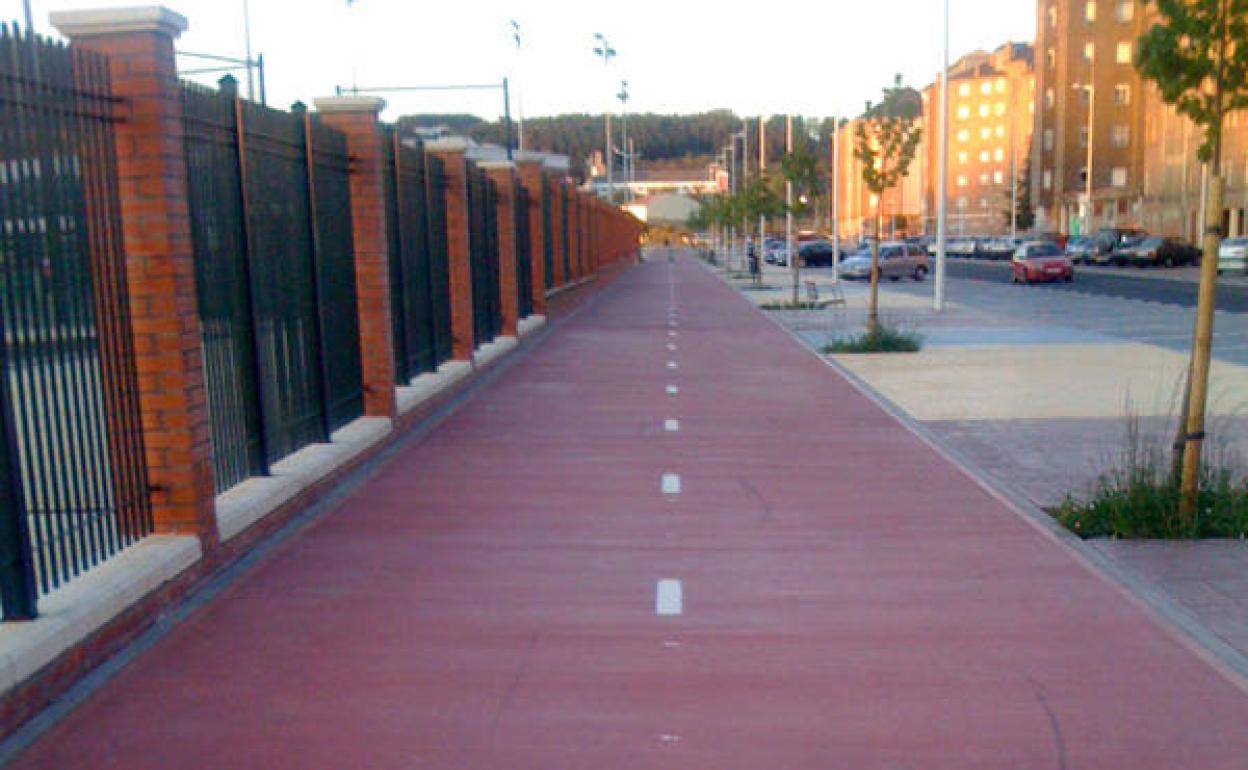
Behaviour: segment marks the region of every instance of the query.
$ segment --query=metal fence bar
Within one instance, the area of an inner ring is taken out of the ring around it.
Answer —
[[[544,263],[544,281],[546,290],[552,289],[554,285],[554,231],[552,211],[552,196],[549,184],[543,177],[541,187],[540,203],[541,207],[541,225],[543,229],[543,253],[541,257]]]
[[[7,618],[29,617],[34,611],[32,595],[52,590],[152,531],[121,241],[112,127],[117,100],[111,96],[107,64],[99,57],[0,27],[0,205],[0,409],[0,495],[6,499],[0,522],[0,592]]]
[[[532,298],[532,259],[530,213],[532,202],[526,187],[516,178],[513,184],[513,192],[515,204],[516,283],[518,317],[523,318],[532,314],[533,307]]]
[[[452,358],[452,347],[449,266],[446,215],[446,193],[447,181],[443,160],[432,153],[425,153],[425,177],[427,198],[426,221],[430,267],[430,290],[432,301],[432,324],[434,339],[434,368]]]

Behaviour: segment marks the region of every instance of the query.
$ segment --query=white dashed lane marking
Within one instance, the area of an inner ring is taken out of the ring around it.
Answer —
[[[683,606],[682,585],[680,580],[672,579],[662,579],[657,582],[655,611],[658,616],[669,617],[683,615]]]
[[[663,494],[672,495],[676,495],[681,493],[681,479],[678,474],[668,473],[662,476],[661,483],[661,490]]]
[[[679,432],[680,428],[680,421],[676,419],[667,419],[664,423],[664,428],[666,432]]]

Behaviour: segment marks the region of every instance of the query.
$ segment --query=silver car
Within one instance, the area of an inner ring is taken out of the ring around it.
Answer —
[[[1218,274],[1248,274],[1248,237],[1237,237],[1224,240],[1219,249],[1217,268]]]
[[[898,281],[905,277],[910,277],[917,281],[923,281],[929,272],[927,249],[922,245],[899,242],[888,242],[881,245],[879,266],[881,279],[885,277],[893,281]],[[871,270],[871,255],[868,249],[847,256],[840,264],[839,276],[846,279],[869,279]]]

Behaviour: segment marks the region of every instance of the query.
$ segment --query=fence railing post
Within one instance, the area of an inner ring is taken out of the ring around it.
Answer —
[[[344,96],[316,99],[314,103],[325,124],[338,130],[346,136],[351,162],[350,188],[358,313],[365,416],[394,418],[397,412],[396,391],[396,369],[393,337],[388,237],[385,211],[384,174],[389,173],[383,161],[380,113],[386,103],[381,98],[364,96]]]
[[[472,271],[470,249],[471,227],[468,208],[468,169],[462,141],[452,139],[433,142],[426,145],[426,152],[436,155],[442,160],[445,179],[446,230],[448,251],[451,316],[452,359],[471,362],[475,348]]]
[[[37,591],[31,542],[23,493],[16,435],[10,416],[14,414],[7,378],[10,369],[7,352],[7,334],[0,314],[0,372],[6,373],[6,379],[0,387],[0,602],[5,620],[32,620],[36,614]]]
[[[545,183],[541,161],[534,159],[521,159],[516,162],[518,179],[528,193],[530,202],[529,215],[531,290],[532,312],[536,315],[545,315],[547,311],[545,293],[545,264],[544,255],[546,246],[542,215],[542,188]]]
[[[551,191],[551,209],[552,229],[554,245],[553,256],[553,286],[557,288],[566,284],[568,280],[566,273],[566,264],[567,242],[565,225],[566,221],[566,197],[563,183],[561,179],[552,178],[548,180]]]
[[[131,324],[134,333],[139,400],[155,531],[198,535],[206,550],[214,548],[217,540],[210,426],[206,400],[201,337],[190,226],[183,117],[173,42],[188,27],[184,17],[162,6],[52,13],[51,23],[76,46],[108,57],[113,95],[123,101],[122,118],[115,127],[117,171]]]
[[[518,303],[516,233],[515,166],[511,161],[480,164],[497,188],[497,217],[500,309],[502,323],[501,336],[516,336],[519,311]]]

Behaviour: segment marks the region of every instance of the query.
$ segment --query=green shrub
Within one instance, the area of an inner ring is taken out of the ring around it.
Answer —
[[[1215,450],[1201,472],[1196,519],[1190,521],[1179,515],[1180,492],[1171,475],[1167,446],[1143,446],[1136,417],[1129,422],[1123,454],[1119,466],[1100,476],[1086,502],[1070,496],[1051,513],[1064,526],[1082,538],[1109,537],[1132,539],[1248,538],[1248,480],[1235,470],[1235,457]]]
[[[835,341],[825,346],[821,351],[825,354],[867,353],[918,352],[922,346],[922,336],[916,332],[880,325],[874,333],[866,332],[850,338]]]

